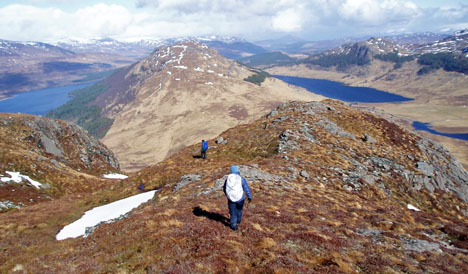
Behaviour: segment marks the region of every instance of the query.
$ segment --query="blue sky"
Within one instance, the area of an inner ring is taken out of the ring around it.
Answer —
[[[468,5],[467,0],[301,0],[118,0],[2,0],[0,6],[0,39],[27,41],[43,41],[48,42],[63,39],[85,39],[107,37],[123,40],[134,40],[144,38],[161,38],[206,35],[221,35],[242,37],[252,41],[287,35],[292,35],[309,40],[319,40],[345,37],[428,31],[453,30],[468,28]]]

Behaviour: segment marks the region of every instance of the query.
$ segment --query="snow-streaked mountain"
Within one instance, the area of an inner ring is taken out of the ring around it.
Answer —
[[[401,45],[419,45],[433,43],[439,40],[445,39],[446,38],[450,36],[450,34],[446,33],[445,33],[444,33],[422,32],[424,33],[411,33],[385,36],[383,37],[389,39]]]
[[[290,53],[306,53],[310,54],[322,52],[322,51],[338,47],[344,44],[355,42],[362,40],[362,38],[345,38],[325,40],[313,41],[299,38],[291,35],[287,35],[276,39],[271,39],[255,42],[260,46],[268,50],[273,51],[284,51]]]
[[[133,41],[119,41],[109,38],[104,38],[100,39],[79,40],[75,39],[66,39],[52,43],[55,45],[68,50],[79,53],[90,52],[112,54],[127,56],[142,57],[146,56],[159,46],[166,43],[166,41],[162,39],[144,39]]]
[[[405,54],[408,50],[404,47],[388,39],[373,37],[367,40],[355,43],[351,43],[343,45],[337,48],[326,51],[322,54],[327,55],[343,55],[356,54],[362,57],[372,56],[374,55],[391,53],[392,52],[397,52]]]
[[[52,43],[55,45],[78,53],[89,52],[105,53],[110,54],[115,54],[132,57],[146,57],[158,47],[164,45],[172,45],[178,43],[192,41],[197,41],[203,43],[216,50],[225,57],[233,59],[265,52],[266,50],[261,47],[239,38],[230,36],[209,35],[207,36],[194,36],[160,39],[142,39],[130,41],[120,41],[109,38],[83,40],[77,39],[66,39]]]
[[[38,55],[45,56],[67,56],[74,55],[74,52],[54,45],[40,42],[21,42],[5,40],[0,40],[0,56],[15,56],[34,57]]]
[[[468,58],[468,29],[458,31],[454,34],[444,39],[436,41],[435,42],[415,47],[411,50],[415,53],[431,53],[450,52],[458,54],[465,54]]]

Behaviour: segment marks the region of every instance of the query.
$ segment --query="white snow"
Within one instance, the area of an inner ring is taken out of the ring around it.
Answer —
[[[416,211],[420,211],[420,209],[419,209],[414,206],[410,204],[408,204],[407,207],[408,209]]]
[[[225,76],[221,73],[216,74],[221,77]]]
[[[205,71],[201,68],[199,67],[198,67],[193,69],[196,71],[203,72]]]
[[[167,72],[170,76],[172,74],[171,71],[167,71]]]
[[[0,176],[0,180],[3,182],[8,182],[12,181],[18,183],[19,183],[24,179],[29,181],[30,183],[31,184],[38,189],[43,185],[41,183],[31,179],[29,176],[23,175],[22,175],[18,172],[16,172],[6,171],[7,174],[11,176],[10,178],[6,177]]]
[[[174,68],[187,69],[187,67],[185,66],[173,66]]]
[[[209,85],[213,85],[213,83],[211,82],[207,82],[204,84]]]
[[[180,81],[180,78],[175,78],[175,81]]]
[[[183,48],[183,49],[179,55],[179,59],[177,61],[180,66],[180,63],[184,55],[185,50],[186,52],[187,46],[183,45],[176,45],[172,47],[175,48]]]
[[[121,174],[114,173],[110,173],[110,174],[103,175],[104,178],[109,179],[124,179],[128,178],[128,176]]]
[[[85,212],[83,216],[78,220],[64,227],[56,236],[56,240],[63,240],[69,238],[75,238],[80,236],[84,236],[87,227],[92,227],[102,222],[107,222],[117,218],[129,212],[143,203],[153,198],[156,190],[151,191],[132,196],[106,205],[97,207]]]
[[[212,70],[207,70],[208,73],[214,73],[214,71]]]

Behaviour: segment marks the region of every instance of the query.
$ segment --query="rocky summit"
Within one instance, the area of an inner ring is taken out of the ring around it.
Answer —
[[[468,174],[456,159],[441,146],[384,119],[332,100],[319,102],[291,102],[283,104],[258,120],[232,128],[209,140],[211,147],[205,160],[197,158],[200,143],[183,148],[162,162],[133,174],[129,178],[91,195],[69,194],[58,199],[7,212],[0,215],[1,246],[0,271],[55,272],[216,273],[222,272],[303,273],[462,273],[468,271],[468,198]],[[142,184],[146,190],[159,189],[152,199],[118,220],[87,229],[87,236],[57,241],[55,235],[66,225],[76,220],[86,211],[96,206],[137,193]],[[236,232],[230,230],[227,203],[221,188],[232,164],[240,166],[240,174],[246,178],[252,191],[253,201],[245,206],[242,222]]]

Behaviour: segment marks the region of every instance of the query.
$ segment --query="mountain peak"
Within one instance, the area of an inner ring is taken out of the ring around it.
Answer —
[[[183,147],[209,137],[213,137],[232,126],[251,121],[282,102],[289,100],[313,100],[322,98],[299,88],[291,87],[277,79],[267,78],[261,85],[245,81],[246,78],[259,73],[232,60],[225,58],[205,44],[194,41],[186,41],[167,46],[160,46],[151,55],[132,66],[117,73],[105,81],[110,88],[93,103],[103,108],[103,114],[115,120],[114,124],[102,141],[118,155],[124,169],[138,169],[163,159]]]

